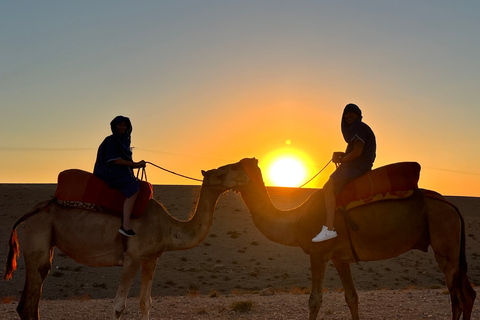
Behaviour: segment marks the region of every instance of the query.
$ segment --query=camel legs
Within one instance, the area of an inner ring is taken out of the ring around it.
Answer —
[[[450,293],[452,316],[452,320],[459,320],[463,311],[463,320],[470,320],[476,293],[469,281],[465,271],[459,268],[459,263],[458,255],[446,255],[442,253],[434,247],[434,255],[439,267],[442,271],[444,273],[447,286]],[[450,252],[458,252],[457,250],[453,250]]]
[[[322,256],[317,254],[311,253],[310,258],[312,277],[312,284],[311,291],[309,299],[309,320],[316,320],[321,306],[323,301],[323,286],[325,273],[328,260],[327,260]]]
[[[458,258],[451,259],[447,256],[444,255],[439,252],[434,252],[435,260],[437,261],[439,268],[443,271],[448,289],[450,293],[452,316],[452,320],[459,320],[462,312],[461,299],[460,285],[461,285],[459,272],[458,267]]]
[[[353,279],[351,272],[350,264],[336,261],[333,261],[337,271],[339,275],[344,289],[345,295],[345,300],[350,310],[353,320],[359,320],[358,296]]]
[[[22,320],[34,320],[39,319],[39,304],[41,297],[43,284],[47,276],[50,272],[54,249],[50,244],[50,235],[46,234],[42,236],[38,233],[34,236],[30,236],[31,232],[25,228],[26,232],[24,250],[24,257],[26,269],[25,283],[21,298],[17,307],[17,312]]]
[[[141,284],[140,303],[140,307],[142,314],[142,320],[149,320],[149,314],[152,303],[151,294],[153,279],[154,274],[158,259],[153,259],[142,263],[142,277]]]
[[[114,320],[119,319],[124,310],[126,306],[126,302],[129,290],[133,282],[135,276],[140,266],[140,262],[126,254],[125,253],[125,257],[123,269],[121,281],[115,298],[114,305],[114,311],[113,318]]]
[[[438,223],[429,222],[431,244],[437,264],[444,274],[447,286],[450,293],[452,316],[452,320],[459,320],[463,311],[463,320],[470,320],[476,294],[468,280],[466,272],[467,266],[464,254],[464,237],[465,238],[463,221],[457,212],[449,206],[445,210],[445,205],[441,203],[430,204],[433,208],[431,211],[442,219],[442,223]]]
[[[466,320],[470,320],[473,308],[474,301],[476,297],[476,291],[473,289],[471,284],[466,274],[466,272],[461,272],[461,278],[462,294],[464,302],[463,319]]]

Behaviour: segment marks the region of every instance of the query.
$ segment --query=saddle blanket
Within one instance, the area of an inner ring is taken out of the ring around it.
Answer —
[[[404,198],[408,197],[413,194],[413,190],[418,188],[418,183],[421,166],[416,162],[401,162],[388,165],[374,169],[347,184],[342,192],[336,197],[337,206],[346,208],[347,210],[357,206],[381,200]]]
[[[59,201],[60,204],[83,203],[80,207],[93,209],[96,206],[112,210],[121,215],[123,211],[123,205],[126,198],[120,190],[110,188],[107,183],[102,180],[91,173],[77,169],[70,169],[61,172],[58,177],[58,182],[55,196]],[[131,216],[136,217],[140,216],[145,209],[148,202],[153,196],[153,189],[151,184],[145,181],[139,181],[140,189]]]

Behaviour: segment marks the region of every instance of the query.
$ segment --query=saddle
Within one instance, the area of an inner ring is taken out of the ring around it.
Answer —
[[[55,197],[59,204],[74,207],[80,207],[89,210],[99,211],[108,212],[113,212],[117,215],[122,215],[124,202],[126,198],[120,190],[110,188],[107,183],[102,180],[91,173],[77,169],[70,169],[61,172],[58,177],[58,181],[57,188],[55,192]],[[153,196],[153,189],[151,184],[145,181],[139,181],[140,189],[132,212],[131,217],[138,217],[143,213],[149,201]]]
[[[351,220],[347,211],[348,210],[358,206],[368,204],[376,201],[407,198],[413,194],[413,190],[418,189],[418,182],[421,168],[419,164],[415,162],[401,162],[384,166],[370,171],[347,184],[342,192],[336,198],[337,204],[337,208],[343,211],[346,223],[354,230],[358,230],[358,225]],[[360,261],[351,238],[350,232],[350,228],[346,228],[353,256],[357,263]]]
[[[352,181],[347,184],[342,192],[336,198],[337,207],[347,210],[362,205],[382,200],[406,198],[412,195],[414,189],[418,189],[418,183],[421,166],[416,162],[399,162],[374,169]]]

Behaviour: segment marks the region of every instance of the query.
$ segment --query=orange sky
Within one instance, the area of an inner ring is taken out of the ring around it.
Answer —
[[[76,168],[92,171],[97,147],[110,132],[109,123],[118,114],[130,117],[133,124],[132,144],[136,160],[144,159],[181,174],[201,178],[201,171],[256,156],[265,174],[273,153],[292,150],[303,155],[309,179],[328,162],[333,151],[342,151],[346,147],[340,132],[340,115],[346,103],[357,103],[377,137],[377,159],[373,167],[401,161],[418,161],[422,167],[420,186],[449,195],[480,196],[480,170],[476,164],[480,157],[478,91],[480,79],[480,21],[471,12],[480,12],[477,4],[451,4],[443,0],[432,10],[425,4],[330,3],[192,1],[109,6],[85,2],[60,4],[47,1],[26,7],[13,3],[4,6],[6,31],[1,34],[0,74],[2,105],[0,153],[0,183],[54,183],[59,172],[65,169]],[[191,184],[195,182],[176,177],[152,167],[147,167],[148,179],[155,184]],[[321,187],[335,167],[331,164],[309,187]]]

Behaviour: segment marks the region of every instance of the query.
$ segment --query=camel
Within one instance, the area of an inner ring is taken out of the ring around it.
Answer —
[[[196,210],[187,221],[180,221],[168,214],[163,205],[153,199],[149,200],[146,209],[140,217],[132,220],[132,227],[139,233],[136,237],[125,239],[117,232],[121,222],[121,217],[75,208],[60,206],[54,199],[37,204],[32,211],[17,220],[12,229],[9,245],[10,249],[6,264],[5,280],[10,280],[16,267],[16,259],[19,252],[19,247],[16,228],[24,223],[23,251],[26,268],[26,278],[23,292],[16,310],[22,320],[39,319],[39,302],[41,298],[43,283],[51,268],[54,247],[60,249],[63,253],[79,263],[96,267],[123,266],[121,281],[115,298],[112,319],[119,319],[126,306],[127,295],[136,273],[141,265],[142,272],[140,306],[143,320],[148,320],[152,302],[151,297],[152,282],[158,259],[165,251],[186,250],[195,247],[205,239],[212,225],[215,206],[220,195],[233,187],[239,186],[248,182],[245,174],[225,167],[202,172],[204,177]]]
[[[345,298],[353,320],[359,320],[358,297],[350,269],[350,263],[355,262],[354,249],[360,261],[372,261],[392,258],[413,249],[425,251],[431,246],[438,266],[444,273],[451,300],[452,320],[458,320],[463,312],[463,319],[470,319],[476,294],[467,277],[467,265],[465,253],[465,230],[463,217],[455,207],[437,193],[435,197],[428,197],[428,190],[418,189],[408,199],[381,201],[349,209],[347,217],[337,210],[334,225],[339,237],[315,244],[311,240],[320,230],[326,219],[326,214],[323,190],[319,189],[298,207],[288,210],[277,209],[271,201],[264,184],[261,171],[256,159],[244,159],[237,163],[225,166],[245,173],[250,181],[246,184],[233,190],[240,192],[257,228],[270,240],[288,246],[301,247],[310,258],[312,277],[312,285],[309,300],[309,320],[316,319],[322,303],[323,282],[328,261],[332,260],[343,285]]]

